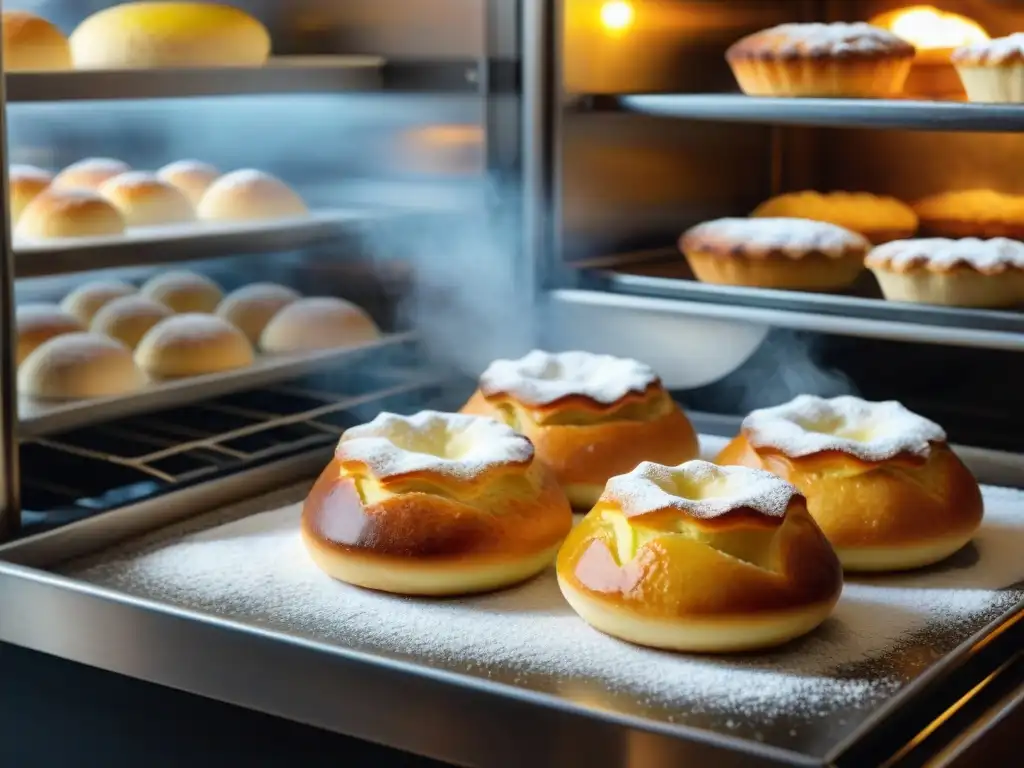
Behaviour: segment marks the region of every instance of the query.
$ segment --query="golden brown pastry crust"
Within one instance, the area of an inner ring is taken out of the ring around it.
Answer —
[[[860,234],[875,245],[912,236],[918,229],[918,217],[911,207],[896,198],[859,192],[830,192],[802,191],[780,195],[769,199],[757,207],[750,216],[758,218],[795,217],[830,223]]]
[[[950,191],[927,196],[914,203],[913,207],[920,220],[922,233],[937,237],[962,238],[972,237],[983,238],[1005,237],[1013,239],[1024,239],[1024,196],[1004,193],[989,189],[971,189]]]

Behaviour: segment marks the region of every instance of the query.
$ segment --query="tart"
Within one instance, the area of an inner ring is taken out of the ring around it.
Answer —
[[[1005,237],[1024,239],[1024,195],[1016,195],[999,192],[989,189],[970,189],[944,192],[926,197],[914,203],[913,207],[919,218],[922,233],[931,236],[956,238],[975,237],[982,238]]]
[[[969,101],[995,103],[1024,103],[1024,33],[1017,33],[1009,36],[957,48],[950,57],[964,86]]]
[[[918,227],[918,218],[911,207],[896,198],[857,192],[839,192],[821,193],[813,191],[803,191],[776,196],[759,205],[751,215],[756,218],[798,218],[830,223],[860,234],[874,244],[907,238],[914,235]]]

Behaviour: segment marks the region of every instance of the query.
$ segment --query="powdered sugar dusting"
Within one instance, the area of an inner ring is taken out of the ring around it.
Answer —
[[[770,517],[783,517],[792,497],[799,493],[795,487],[769,472],[743,467],[721,467],[706,461],[691,460],[673,468],[651,462],[642,462],[630,473],[611,477],[601,498],[618,504],[626,517],[636,517],[666,509],[673,509],[696,519],[711,519],[743,507],[754,509]]]
[[[613,404],[631,392],[642,393],[652,384],[659,382],[657,374],[648,366],[635,360],[578,351],[555,353],[534,350],[518,360],[496,360],[486,369],[480,378],[480,390],[484,395],[507,394],[523,403],[531,405],[546,405],[572,395],[582,396],[603,404]]]
[[[423,411],[412,416],[382,413],[369,423],[347,429],[340,439],[335,454],[341,460],[364,462],[375,478],[382,479],[418,472],[430,472],[462,480],[470,480],[496,467],[527,463],[533,459],[534,449],[529,440],[496,420],[482,417],[433,411]]]
[[[758,731],[778,746],[806,745],[809,740],[842,738],[896,690],[1023,597],[1021,589],[1005,589],[1024,580],[1024,493],[984,487],[986,515],[974,544],[942,566],[909,574],[848,580],[833,618],[808,637],[766,655],[720,658],[687,656],[639,648],[599,634],[576,616],[562,598],[552,571],[524,585],[494,595],[439,601],[406,598],[365,591],[330,579],[311,563],[298,535],[298,504],[237,520],[239,515],[302,498],[306,487],[231,510],[196,520],[66,569],[68,575],[100,586],[359,651],[494,680],[582,702],[616,714],[638,715],[661,724],[678,723],[756,739]]]
[[[798,218],[780,217],[762,217],[758,218],[725,218],[706,222],[688,230],[683,236],[684,247],[700,248],[702,244],[724,243],[742,251],[763,252],[778,252],[795,259],[801,258],[813,252],[820,252],[832,257],[839,257],[853,250],[869,251],[870,243],[863,236],[831,223]]]
[[[14,182],[20,180],[31,180],[43,183],[49,183],[52,179],[52,174],[45,170],[32,165],[22,164],[12,164],[9,169],[9,181]]]
[[[898,271],[917,266],[933,271],[947,271],[959,265],[969,266],[983,273],[998,273],[1010,268],[1024,269],[1024,243],[1006,238],[994,238],[986,240],[975,238],[954,239],[936,238],[925,238],[889,242],[874,249],[867,257],[866,264],[870,267],[891,267]]]
[[[112,186],[133,188],[156,185],[162,187],[167,186],[167,183],[161,179],[154,173],[147,171],[132,170],[119,174],[106,182],[104,186],[108,187]]]
[[[271,184],[276,186],[284,184],[280,180],[268,173],[255,169],[241,169],[226,174],[220,177],[215,183],[218,190],[232,189],[241,186]]]
[[[1011,35],[969,45],[958,48],[952,53],[952,61],[956,63],[999,64],[1013,59],[1024,58],[1024,33],[1018,32]]]
[[[946,434],[939,425],[910,411],[896,401],[869,402],[853,396],[842,396],[830,399],[809,395],[801,395],[780,406],[752,411],[743,421],[742,429],[752,446],[774,448],[791,457],[805,456],[825,451],[840,451],[866,461],[882,461],[906,452],[927,457],[932,443],[946,441]]]
[[[787,23],[756,33],[744,39],[741,43],[758,39],[780,40],[775,49],[781,54],[797,53],[809,56],[828,54],[836,56],[890,52],[912,52],[913,48],[908,42],[889,31],[863,22],[850,23],[837,22],[833,23]]]

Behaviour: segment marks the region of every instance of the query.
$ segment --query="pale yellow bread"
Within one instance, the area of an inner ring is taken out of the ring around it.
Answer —
[[[10,200],[10,217],[12,226],[16,226],[23,210],[30,202],[50,185],[53,177],[49,172],[33,166],[16,164],[10,167],[8,174],[8,185]]]
[[[3,41],[3,69],[10,72],[49,71],[67,70],[71,68],[71,55],[68,40],[58,28],[50,22],[34,14],[23,11],[5,11],[2,15]]]
[[[312,297],[299,299],[288,304],[273,316],[261,333],[259,347],[267,353],[284,353],[352,346],[372,341],[380,337],[380,332],[368,314],[358,306],[342,299],[331,297]]]
[[[906,238],[914,235],[918,226],[918,218],[911,207],[895,198],[857,192],[838,192],[820,193],[813,190],[785,194],[771,198],[757,207],[751,215],[757,218],[798,218],[830,223],[860,234],[875,244]]]
[[[863,547],[849,548],[837,547],[836,552],[846,570],[853,572],[888,572],[920,568],[942,561],[959,551],[971,541],[975,532],[973,530],[910,545],[891,547]]]
[[[74,317],[56,305],[37,303],[20,305],[16,308],[17,349],[16,358],[17,365],[21,365],[27,356],[39,346],[50,339],[63,334],[84,331],[85,327]]]
[[[132,170],[126,162],[112,158],[98,157],[91,157],[79,161],[68,166],[58,173],[52,182],[54,187],[61,188],[78,188],[96,191],[105,182],[114,177]]]
[[[271,319],[283,308],[302,297],[298,292],[288,287],[273,283],[255,283],[240,288],[228,294],[217,307],[216,314],[230,322],[242,331],[253,344],[257,344],[264,329]]]
[[[18,390],[23,394],[42,399],[63,400],[116,396],[139,390],[146,382],[145,377],[133,362],[131,352],[119,342],[99,334],[80,332],[60,335],[45,342],[28,356],[18,370]]]
[[[137,289],[130,284],[119,280],[108,279],[91,281],[76,288],[64,298],[60,305],[63,310],[74,317],[88,329],[95,315],[106,304],[118,298],[136,293]]]
[[[19,216],[15,234],[20,238],[31,240],[116,236],[124,233],[125,223],[123,216],[113,205],[97,193],[85,189],[69,188],[58,188],[52,185],[33,198],[24,208]]]
[[[243,169],[223,175],[211,184],[202,198],[197,208],[198,217],[203,220],[220,221],[238,221],[267,220],[302,217],[308,214],[308,209],[299,195],[283,182],[272,175],[254,169]]]
[[[202,313],[211,313],[215,311],[223,296],[222,290],[214,281],[200,274],[183,270],[174,270],[156,276],[147,281],[140,290],[143,294],[165,305],[177,313],[197,312]]]
[[[209,164],[194,160],[181,160],[169,164],[160,169],[156,174],[164,181],[171,184],[184,193],[194,207],[196,207],[209,187],[221,174],[217,168]]]
[[[242,67],[263,65],[269,56],[271,44],[269,32],[259,21],[239,9],[218,3],[196,2],[128,2],[102,10],[85,19],[70,36],[70,44],[75,67],[79,69],[132,69],[182,67]]]
[[[99,188],[98,193],[119,209],[128,227],[142,227],[187,222],[196,219],[193,206],[184,193],[171,184],[148,172],[130,171],[107,180]]]
[[[135,294],[120,297],[108,302],[97,312],[92,321],[90,330],[114,338],[134,350],[143,337],[154,325],[173,314],[168,307],[146,296]]]
[[[139,367],[154,378],[179,378],[220,372],[247,367],[253,363],[254,357],[252,346],[241,331],[213,314],[186,313],[171,316],[154,325],[142,338],[135,350],[135,360]]]

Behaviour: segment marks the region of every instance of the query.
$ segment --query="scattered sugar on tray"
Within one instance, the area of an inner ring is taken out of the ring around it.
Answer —
[[[530,441],[507,426],[492,419],[462,414],[422,411],[409,417],[386,412],[380,414],[369,423],[347,429],[338,443],[336,454],[340,459],[364,462],[376,478],[385,478],[421,471],[434,472],[459,479],[469,479],[498,466],[527,463],[533,459],[534,450]]]
[[[1024,243],[1006,238],[994,238],[986,240],[975,238],[952,239],[940,238],[923,238],[889,242],[874,249],[869,255],[866,262],[869,267],[876,265],[882,266],[891,265],[898,270],[919,265],[933,271],[947,271],[959,265],[966,265],[985,273],[995,273],[1004,271],[1009,268],[1024,268]]]
[[[1019,590],[997,591],[1024,580],[1024,563],[1018,555],[1024,544],[1024,493],[985,488],[986,518],[974,545],[944,567],[917,573],[859,580],[847,585],[834,617],[815,633],[787,648],[755,657],[719,659],[676,655],[634,647],[592,631],[565,603],[550,572],[518,588],[486,596],[446,601],[429,601],[371,593],[330,580],[310,562],[297,534],[299,507],[295,505],[182,536],[180,528],[154,535],[126,551],[69,569],[75,576],[102,586],[360,650],[420,660],[467,674],[521,678],[547,690],[592,687],[657,706],[661,717],[696,712],[724,712],[757,720],[792,714],[814,718],[843,707],[869,708],[897,688],[907,668],[891,651],[929,633],[938,623],[960,627],[962,641],[1022,596]]]
[[[939,425],[910,411],[896,401],[869,402],[853,396],[844,396],[828,399],[810,395],[801,395],[782,405],[753,411],[743,420],[742,429],[752,446],[774,448],[791,457],[801,457],[824,451],[840,451],[867,461],[885,460],[905,452],[927,457],[932,443],[946,441],[946,434]]]
[[[651,385],[659,381],[657,374],[648,366],[635,360],[579,351],[552,353],[534,350],[518,360],[496,360],[480,376],[480,389],[486,395],[504,393],[530,405],[546,405],[572,395],[584,396],[604,405],[614,403],[631,392],[642,393]]]
[[[684,242],[691,241],[694,247],[699,248],[702,240],[712,243],[722,240],[748,246],[752,256],[762,251],[778,251],[791,258],[802,258],[810,251],[817,251],[836,259],[851,250],[867,251],[871,244],[862,236],[835,224],[807,219],[786,217],[761,217],[757,218],[724,218],[706,222],[690,229],[683,236]]]

